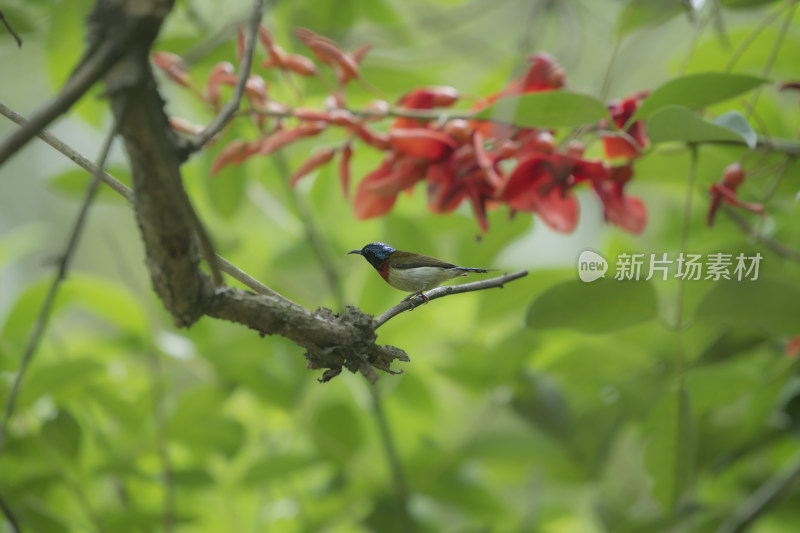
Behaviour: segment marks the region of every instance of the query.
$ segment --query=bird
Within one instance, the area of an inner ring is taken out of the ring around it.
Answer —
[[[412,293],[401,301],[406,301],[418,295],[422,296],[427,304],[429,300],[423,292],[436,287],[446,281],[459,276],[466,276],[468,272],[481,273],[486,273],[490,270],[479,268],[461,267],[429,256],[411,252],[401,251],[381,242],[373,242],[360,249],[352,250],[346,254],[355,254],[362,255],[378,272],[385,281],[394,288]]]

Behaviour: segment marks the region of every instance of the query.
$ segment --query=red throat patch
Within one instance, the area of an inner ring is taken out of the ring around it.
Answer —
[[[380,266],[378,269],[379,274],[383,277],[382,278],[388,282],[389,270],[389,266],[388,262],[384,261]]]

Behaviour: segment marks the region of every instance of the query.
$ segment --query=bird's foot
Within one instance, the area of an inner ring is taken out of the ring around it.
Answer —
[[[417,296],[421,296],[425,301],[425,303],[429,303],[429,301],[428,297],[424,294],[422,290],[411,293],[401,301],[410,301],[411,306],[411,310],[415,309],[418,306],[414,304],[414,303],[412,299]]]

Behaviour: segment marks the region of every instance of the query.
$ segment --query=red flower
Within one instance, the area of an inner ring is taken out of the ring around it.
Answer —
[[[152,59],[155,65],[160,69],[175,82],[184,87],[190,88],[192,85],[188,70],[188,67],[181,57],[172,53],[164,51],[152,53]]]
[[[736,193],[737,189],[745,179],[745,173],[740,163],[737,162],[730,165],[724,170],[722,182],[712,184],[710,191],[712,198],[707,215],[707,224],[710,228],[713,224],[715,215],[719,207],[723,201],[730,204],[763,216],[765,211],[761,204],[746,202],[739,199]]]
[[[403,190],[411,187],[425,176],[425,166],[416,163],[408,158],[403,158],[390,154],[377,169],[367,175],[358,185],[353,202],[356,218],[364,219],[382,215],[390,211],[396,200],[397,194]]]
[[[459,94],[457,90],[451,87],[445,86],[416,88],[399,99],[398,106],[404,109],[430,110],[436,107],[448,107],[454,104],[459,98]],[[398,117],[392,125],[392,129],[409,128],[419,128],[424,127],[428,124],[428,120],[423,120],[404,117]]]
[[[793,359],[797,358],[800,353],[800,336],[795,336],[788,341],[785,348],[785,353],[787,357]]]
[[[553,57],[545,53],[538,53],[527,58],[530,65],[524,76],[510,82],[506,88],[498,94],[500,96],[515,95],[554,90],[562,88],[564,84],[565,73],[562,67],[557,63]]]
[[[604,216],[607,221],[635,234],[639,234],[644,230],[647,220],[647,214],[644,204],[639,198],[624,195],[624,185],[629,182],[633,175],[632,168],[629,164],[611,168],[608,179],[593,182],[594,189],[604,206]]]
[[[577,200],[571,189],[577,182],[589,180],[594,183],[606,179],[608,173],[605,167],[599,162],[584,160],[571,155],[538,153],[524,156],[510,175],[504,187],[498,195],[498,199],[505,202],[514,209],[537,213],[547,225],[557,231],[567,233],[573,231],[577,223],[579,209]]]
[[[624,130],[625,136],[608,136],[603,138],[604,149],[608,158],[620,157],[629,159],[640,157],[642,149],[648,146],[649,142],[643,121],[636,120]],[[640,106],[643,99],[647,96],[648,92],[640,92],[621,101],[612,102],[609,106],[611,116],[617,128],[623,128],[633,116]]]

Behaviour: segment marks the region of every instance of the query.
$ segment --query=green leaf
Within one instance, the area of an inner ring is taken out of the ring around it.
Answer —
[[[795,286],[775,280],[757,280],[729,281],[717,283],[708,291],[698,306],[695,315],[695,321],[706,325],[719,326],[756,328],[778,334],[797,334],[800,329],[797,318],[800,307],[800,290]]]
[[[567,404],[562,392],[553,381],[542,375],[527,373],[524,377],[517,393],[513,396],[512,403],[514,410],[541,430],[551,435],[557,440],[566,440],[571,433],[571,423]]]
[[[207,470],[198,468],[179,469],[172,472],[171,476],[172,482],[185,488],[198,488],[206,486],[211,486],[214,484],[214,480]]]
[[[651,440],[645,452],[645,464],[653,479],[653,495],[668,515],[673,513],[692,482],[694,467],[695,441],[691,401],[687,389],[682,385],[667,395],[655,408],[649,418],[649,428],[648,435]]]
[[[327,403],[317,410],[312,419],[311,435],[319,451],[331,458],[342,462],[346,460],[360,448],[363,443],[363,430],[357,416],[353,412],[352,408],[346,404],[340,402],[336,403]]]
[[[672,79],[656,89],[645,99],[631,121],[645,119],[666,106],[678,105],[693,109],[700,109],[716,103],[724,101],[751,90],[767,81],[763,78],[747,75],[709,72],[688,75]]]
[[[745,138],[736,131],[705,121],[693,112],[686,108],[678,106],[667,106],[654,113],[646,123],[646,127],[651,143],[656,144],[667,142],[683,142],[690,143],[713,142],[747,142]]]
[[[656,294],[651,284],[644,281],[620,281],[609,279],[603,279],[590,283],[572,280],[555,285],[540,295],[529,307],[526,322],[528,327],[537,330],[560,328],[572,329],[587,333],[605,333],[640,324],[657,317],[657,303]]]
[[[53,316],[69,305],[80,306],[90,311],[97,317],[116,326],[120,330],[142,340],[148,337],[149,325],[141,302],[130,293],[122,284],[102,278],[75,273],[71,273],[69,278],[61,284],[53,305],[52,312]],[[30,287],[20,295],[10,313],[3,328],[2,336],[7,340],[21,344],[26,341],[40,310],[46,294],[52,282],[46,279]]]
[[[769,336],[764,334],[764,332],[748,327],[732,327],[726,329],[707,347],[703,350],[697,360],[697,364],[712,364],[726,361],[745,354],[751,350],[769,341]]]
[[[73,530],[67,526],[60,520],[64,520],[63,514],[63,510],[59,510],[51,509],[44,505],[39,496],[34,495],[30,495],[31,497],[22,499],[20,505],[13,505],[13,508],[20,522],[26,525],[25,531],[31,531],[37,533],[67,533]]]
[[[488,486],[464,475],[461,471],[452,470],[444,473],[437,473],[436,483],[430,485],[425,492],[436,500],[460,510],[469,516],[480,517],[483,521],[503,515],[505,510],[503,502],[494,491],[489,490]]]
[[[744,117],[737,111],[730,111],[712,120],[712,123],[727,129],[736,133],[743,138],[747,146],[751,149],[755,148],[758,140],[758,135]]]
[[[217,387],[204,386],[191,389],[181,396],[167,424],[170,437],[187,445],[194,451],[201,453],[218,452],[230,457],[234,455],[244,443],[245,431],[241,423],[221,413],[222,408],[228,396],[227,392]]]
[[[775,3],[780,0],[720,0],[721,5],[726,8],[750,8],[763,6],[768,4]]]
[[[501,98],[475,115],[475,119],[488,120],[512,124],[518,127],[549,129],[564,127],[569,128],[587,124],[594,124],[601,120],[609,117],[606,105],[595,97],[589,95],[564,91],[548,91]]]
[[[710,410],[718,409],[723,410],[729,407],[752,391],[758,389],[760,377],[751,368],[740,365],[726,364],[715,364],[688,370],[685,377],[686,387],[691,393],[693,409],[697,416],[701,416]]]
[[[55,417],[45,422],[41,431],[41,438],[44,443],[62,455],[66,459],[74,460],[78,453],[81,441],[81,429],[78,423],[70,413],[64,410],[59,410]]]
[[[43,222],[32,222],[9,230],[0,237],[0,269],[7,263],[11,263],[24,257],[41,248],[46,239],[47,231],[47,224]]]
[[[682,7],[681,3],[674,0],[631,0],[620,13],[617,19],[615,30],[616,35],[621,38],[642,27],[660,25],[668,21],[681,13],[685,8]]]
[[[19,398],[19,407],[23,408],[28,406],[44,394],[49,394],[56,396],[76,390],[81,390],[94,379],[96,375],[104,368],[99,362],[86,358],[79,358],[62,362],[52,363],[45,366],[38,364],[32,366],[30,374],[23,384]]]
[[[269,454],[257,460],[250,465],[244,478],[244,483],[249,484],[258,484],[272,481],[303,470],[318,463],[319,459],[310,455],[289,452],[287,453]]]
[[[87,189],[93,178],[92,174],[82,169],[73,169],[62,173],[50,179],[49,186],[61,193],[65,196],[74,199],[82,199]],[[101,184],[97,191],[97,199],[100,200],[125,204],[125,199],[109,187]],[[123,169],[110,170],[109,168],[108,173],[128,184],[127,171]]]
[[[229,219],[235,215],[245,197],[246,172],[247,164],[237,165],[227,165],[223,168],[213,177],[207,174],[202,178],[206,187],[208,196],[212,204],[219,214]],[[210,151],[206,168],[210,168],[211,164],[215,158],[216,152],[212,158]]]
[[[187,445],[192,451],[207,452],[218,452],[228,457],[233,457],[243,444],[245,437],[245,428],[237,421],[220,414],[211,414],[204,417],[191,418],[183,417],[171,417],[168,423],[170,437]]]

